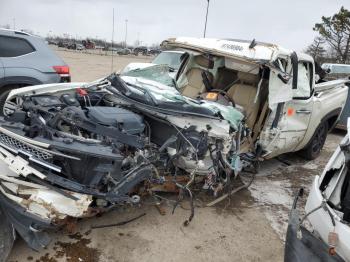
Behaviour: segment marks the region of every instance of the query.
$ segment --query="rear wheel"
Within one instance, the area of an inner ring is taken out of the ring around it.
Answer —
[[[312,160],[318,157],[319,156],[322,149],[326,140],[327,135],[328,131],[328,123],[324,120],[317,128],[307,147],[301,151],[304,158],[308,160]]]

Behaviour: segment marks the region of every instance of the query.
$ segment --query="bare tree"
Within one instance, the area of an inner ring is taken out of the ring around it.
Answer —
[[[305,51],[307,53],[313,57],[315,61],[318,61],[324,57],[326,53],[326,49],[324,48],[325,40],[321,37],[316,37],[313,41],[313,43],[308,46]]]
[[[322,16],[322,23],[316,23],[313,29],[318,32],[331,48],[335,50],[337,55],[337,60],[342,63],[346,63],[350,57],[350,11],[341,6],[340,11],[332,16],[333,17],[328,17]]]

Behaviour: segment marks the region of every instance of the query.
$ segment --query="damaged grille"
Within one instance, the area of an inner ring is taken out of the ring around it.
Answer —
[[[38,149],[16,139],[5,134],[0,132],[0,144],[1,144],[10,148],[17,151],[21,151],[26,154],[42,160],[48,160],[52,158],[52,155],[46,152],[39,150]]]

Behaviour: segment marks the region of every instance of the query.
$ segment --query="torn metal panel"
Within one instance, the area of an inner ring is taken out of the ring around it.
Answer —
[[[270,72],[269,87],[269,105],[270,109],[274,110],[276,108],[277,104],[285,102],[292,100],[293,96],[291,78],[285,85],[278,76],[280,72],[275,70],[271,70]]]
[[[298,196],[297,195],[294,201],[295,205],[293,206],[290,214],[286,238],[285,249],[284,261],[287,262],[327,262],[341,262],[345,261],[337,254],[331,255],[329,253],[329,248],[327,244],[323,242],[310,232],[304,227],[300,225],[300,219],[298,210],[296,209],[296,205]]]
[[[277,46],[277,45],[261,43],[253,48],[249,48],[251,42],[245,41],[235,40],[213,39],[203,38],[179,37],[166,40],[162,43],[162,46],[167,47],[171,46],[176,47],[186,48],[196,50],[203,52],[210,52],[215,54],[244,60],[244,59],[251,60],[261,60],[270,61],[274,56],[276,51],[285,52],[286,50]]]
[[[26,208],[7,198],[2,194],[0,194],[0,208],[3,210],[7,210],[5,214],[8,220],[16,231],[26,242],[32,249],[37,250],[46,246],[50,243],[50,239],[44,231],[45,230],[53,229],[54,227],[49,220],[44,219],[29,212],[26,212]]]
[[[35,169],[30,167],[28,164],[29,162],[18,156],[15,156],[10,153],[6,150],[2,148],[0,148],[0,160],[2,160],[9,166],[10,170],[16,173],[25,177],[29,175],[29,174],[33,174],[41,179],[45,179],[46,176],[40,172]]]
[[[46,219],[63,219],[67,216],[82,217],[88,208],[92,201],[91,196],[79,194],[74,192],[70,193],[76,200],[67,197],[42,186],[12,178],[7,178],[4,176],[6,182],[1,182],[0,190],[2,194],[13,201],[17,202],[17,204],[27,208],[27,211],[37,215]],[[28,162],[23,160],[18,156],[16,157],[17,161],[8,161],[9,157],[8,154],[5,162],[8,166],[8,168],[17,173],[18,175],[26,177],[30,174],[35,174],[41,179],[45,179],[46,177],[36,170],[28,166]],[[5,150],[0,148],[2,154],[9,153]],[[18,166],[18,162],[26,164],[22,166]],[[5,188],[11,192],[6,192]]]
[[[349,137],[347,134],[331,157],[321,175],[317,175],[314,180],[305,206],[306,215],[299,220],[298,213],[296,209],[296,199],[292,208],[287,235],[285,253],[285,261],[349,261],[350,257],[350,249],[349,245],[350,237],[350,229],[349,225],[350,219],[350,191],[349,187],[350,175],[349,169],[350,157],[350,146]],[[302,224],[307,218],[313,229],[312,233],[305,229]],[[299,231],[300,229],[303,237],[298,237]]]

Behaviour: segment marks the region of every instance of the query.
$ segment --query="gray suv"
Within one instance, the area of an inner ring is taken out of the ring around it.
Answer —
[[[69,68],[62,59],[59,58],[48,46],[42,38],[18,31],[4,29],[0,29],[0,112],[10,90],[26,86],[51,83],[70,82]]]

